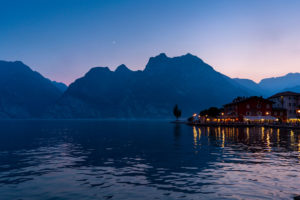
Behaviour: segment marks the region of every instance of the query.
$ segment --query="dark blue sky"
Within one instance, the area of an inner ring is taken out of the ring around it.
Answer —
[[[133,0],[129,1],[123,0],[94,1],[84,0],[6,0],[0,0],[0,60],[20,60],[51,79],[68,83],[81,76],[93,66],[108,66],[112,69],[123,63],[132,69],[143,69],[149,58],[163,52],[172,57],[189,52],[198,56],[211,65],[217,70],[232,77],[250,78],[257,81],[264,77],[282,75],[286,73],[300,71],[300,11],[300,1],[293,0],[206,0]]]

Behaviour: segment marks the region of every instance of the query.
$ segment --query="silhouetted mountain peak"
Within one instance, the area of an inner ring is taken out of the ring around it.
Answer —
[[[95,67],[93,68],[92,68],[87,72],[85,76],[100,76],[104,74],[106,74],[112,72],[108,67]]]
[[[157,58],[168,58],[168,57],[165,53],[161,53],[157,56],[155,57]]]
[[[174,57],[174,59],[179,60],[182,62],[189,64],[204,64],[203,60],[196,56],[189,53],[186,54],[178,57]]]
[[[188,53],[179,57],[182,57],[180,58],[189,59],[193,59],[204,62],[202,61],[203,60],[198,57],[190,53]]]
[[[259,83],[260,87],[261,87],[271,92],[270,93],[270,94],[286,90],[287,89],[292,88],[300,84],[300,73],[289,73],[283,76],[268,78],[262,79]]]
[[[0,60],[0,64],[13,64],[18,65],[16,64],[21,65],[25,65],[23,62],[19,61],[8,61]]]
[[[289,73],[285,76],[288,77],[299,77],[300,75],[300,73]]]
[[[160,53],[159,55],[152,57],[151,56],[148,62],[148,64],[151,63],[155,63],[168,60],[170,58],[164,53]]]
[[[163,53],[159,54],[160,55],[154,57],[150,57],[150,58],[146,66],[144,71],[149,72],[157,71],[158,70],[162,70],[160,69],[165,68],[166,64],[169,59],[166,55],[165,53]]]
[[[199,58],[189,53],[185,55],[171,58],[166,56],[166,54],[162,53],[155,57],[151,57],[148,62],[145,69],[146,72],[160,72],[158,73],[165,72],[169,72],[176,71],[181,73],[182,72],[189,72],[193,70],[213,69],[212,67],[205,63]]]
[[[300,73],[289,73],[285,75],[284,76],[274,77],[262,79],[259,83],[260,84],[265,84],[266,82],[275,81],[273,80],[278,81],[287,79],[291,80],[296,78],[298,80],[300,77]]]
[[[115,71],[115,72],[120,73],[122,73],[131,72],[131,71],[126,65],[122,64],[123,65],[118,66]]]
[[[13,61],[12,63],[20,65],[26,65],[21,61]]]
[[[210,66],[194,55],[190,54],[171,58],[162,53],[157,56],[150,58],[145,70],[139,72],[131,71],[124,65],[120,66],[113,72],[106,68],[92,68],[85,77],[78,79],[70,85],[57,105],[56,111],[57,117],[59,115],[82,118],[87,117],[106,118],[147,118],[169,116],[172,114],[172,107],[177,103],[184,111],[186,116],[212,105],[219,106],[231,100],[236,96],[248,96],[248,90],[239,85],[235,81],[224,75],[216,71]],[[131,72],[129,73],[118,73],[120,72]]]
[[[0,61],[0,70],[5,70],[5,71],[9,70],[12,73],[23,71],[22,72],[28,71],[32,71],[29,67],[22,62],[20,61]]]
[[[53,84],[49,79],[47,79],[37,72],[33,71],[26,65],[19,61],[10,62],[4,61],[0,61],[0,89],[1,93],[0,100],[0,116],[2,112],[10,118],[24,118],[36,116],[40,115],[43,109],[48,106],[55,103],[57,99],[61,96],[62,92],[56,87]]]

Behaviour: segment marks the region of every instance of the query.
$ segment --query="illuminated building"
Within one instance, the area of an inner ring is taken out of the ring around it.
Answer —
[[[296,119],[298,118],[300,113],[298,115],[297,110],[299,109],[300,103],[300,93],[290,92],[289,91],[287,92],[278,93],[268,98],[270,100],[274,102],[273,105],[274,111],[277,109],[279,112],[283,112],[281,113],[276,113],[274,112],[274,115],[280,116],[284,116],[285,119],[290,120]]]
[[[272,106],[273,102],[267,99],[262,98],[262,97],[253,96],[248,98],[242,97],[237,98],[231,103],[224,105],[224,117],[233,121],[262,121],[266,120],[271,121],[276,120],[276,118],[272,116]]]

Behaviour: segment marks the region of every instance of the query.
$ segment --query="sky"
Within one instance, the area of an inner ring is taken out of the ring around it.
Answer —
[[[290,72],[300,72],[300,1],[295,0],[153,0],[21,0],[0,0],[0,60],[14,61],[19,60],[50,79],[63,82],[69,84],[86,73],[91,67],[100,66],[108,66],[113,70],[121,64],[125,64],[132,70],[144,69],[150,57],[163,52],[170,57],[178,56],[188,53],[194,54],[212,66],[218,71],[230,77],[248,78],[257,82],[263,78],[284,75]]]

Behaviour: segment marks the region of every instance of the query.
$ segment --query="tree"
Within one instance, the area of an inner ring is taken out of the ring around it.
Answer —
[[[177,121],[180,116],[181,118],[181,110],[179,109],[177,104],[176,104],[173,109],[173,113],[176,118]]]
[[[208,109],[204,110],[200,112],[200,115],[204,116],[208,115],[207,116],[211,117],[215,117],[219,116],[222,111],[223,110],[215,107],[211,107]]]

